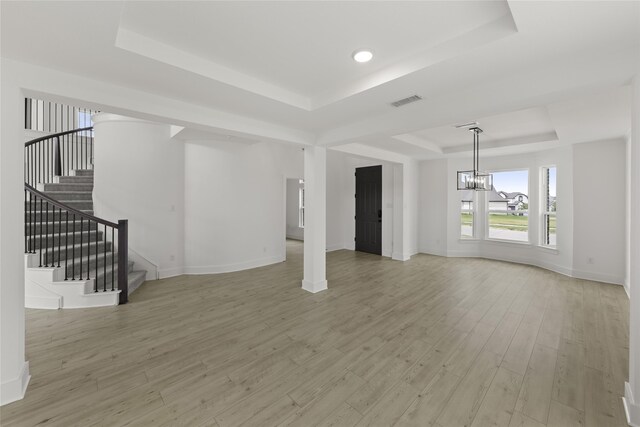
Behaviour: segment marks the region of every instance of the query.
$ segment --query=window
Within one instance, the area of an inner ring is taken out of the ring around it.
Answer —
[[[528,182],[528,170],[517,170],[511,171],[493,172],[493,181],[494,187],[486,193],[488,206],[488,238],[493,239],[507,240],[525,242],[529,241],[528,231],[529,227],[528,204],[528,195],[529,191]]]
[[[556,203],[557,199],[556,194],[556,175],[557,171],[555,166],[551,167],[546,167],[542,168],[542,225],[541,229],[543,234],[541,242],[543,246],[556,247]]]
[[[299,182],[299,226],[300,228],[304,228],[305,220],[305,199],[304,180],[300,179]]]
[[[461,197],[460,236],[462,238],[472,238],[475,236],[474,231],[474,215],[475,195],[476,191],[471,190],[459,192],[461,193]]]

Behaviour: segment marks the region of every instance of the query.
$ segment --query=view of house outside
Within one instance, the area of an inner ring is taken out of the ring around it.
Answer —
[[[494,188],[487,193],[489,205],[489,221],[488,238],[521,241],[525,242],[529,241],[528,229],[529,199],[528,170],[493,172],[493,179]]]
[[[529,241],[529,187],[527,170],[518,170],[514,171],[493,172],[493,182],[494,186],[491,191],[485,192],[488,202],[488,237],[494,239],[509,240],[525,242]],[[556,219],[555,214],[556,192],[556,167],[544,168],[548,173],[548,186],[545,184],[546,204],[546,214],[545,219],[548,225],[548,236],[545,229],[544,245],[556,246]],[[473,215],[474,191],[461,191],[461,238],[468,238],[474,237],[473,228]]]

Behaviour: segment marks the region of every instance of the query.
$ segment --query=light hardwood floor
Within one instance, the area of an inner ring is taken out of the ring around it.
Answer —
[[[404,263],[362,253],[339,251],[328,254],[329,290],[315,295],[301,290],[302,244],[290,241],[287,262],[243,272],[215,275],[180,277],[145,283],[126,306],[87,310],[43,311],[27,310],[27,354],[33,377],[24,400],[1,407],[2,426],[60,425],[152,426],[197,425],[225,427],[242,425],[341,426],[364,425],[397,426],[625,426],[621,397],[628,366],[628,302],[622,287],[572,279],[537,268],[481,259],[449,259],[421,254]]]

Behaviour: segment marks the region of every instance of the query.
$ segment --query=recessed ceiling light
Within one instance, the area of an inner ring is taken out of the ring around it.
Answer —
[[[373,56],[372,52],[368,50],[360,49],[353,52],[352,56],[355,61],[361,63],[365,63],[371,60]]]

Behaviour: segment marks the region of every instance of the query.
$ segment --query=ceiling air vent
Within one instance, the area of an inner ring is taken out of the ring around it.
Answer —
[[[411,103],[418,101],[422,99],[422,97],[418,95],[414,95],[409,97],[392,102],[391,105],[395,107],[400,107],[405,105]]]

